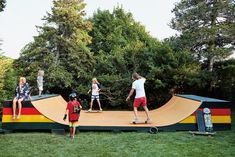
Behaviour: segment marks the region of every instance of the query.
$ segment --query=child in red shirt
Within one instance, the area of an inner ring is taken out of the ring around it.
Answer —
[[[63,119],[66,120],[67,116],[68,113],[69,119],[70,135],[71,138],[73,139],[75,135],[76,129],[77,125],[78,127],[78,122],[80,114],[80,111],[82,108],[81,104],[77,101],[77,97],[76,93],[73,93],[69,95],[69,97],[70,101],[68,102],[65,114]]]

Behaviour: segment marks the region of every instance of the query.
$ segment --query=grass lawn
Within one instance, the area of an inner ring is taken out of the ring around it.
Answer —
[[[47,133],[22,133],[0,134],[0,157],[19,157],[32,156],[36,157],[40,156],[47,157],[66,157],[76,157],[80,156],[85,157],[142,157],[165,157],[169,156],[173,157],[177,156],[182,157],[182,156],[199,157],[235,157],[235,138],[234,113],[233,115],[233,125],[231,131],[223,131],[219,132],[212,138],[205,136],[192,136],[187,132],[160,132],[157,134],[153,134],[133,132],[124,132],[120,133],[106,132],[81,132],[77,134],[74,140],[72,140],[66,136]]]

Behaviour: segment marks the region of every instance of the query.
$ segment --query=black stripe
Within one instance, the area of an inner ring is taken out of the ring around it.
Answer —
[[[35,101],[49,98],[59,96],[58,94],[47,94],[43,95],[41,97],[37,96],[32,96],[32,101]],[[27,99],[28,100],[22,101],[22,107],[32,108],[34,107],[31,102],[31,101]],[[10,108],[12,108],[12,100],[8,100],[4,102],[3,107]]]
[[[34,107],[31,102],[32,101],[27,100],[26,101],[22,101],[22,107],[33,108],[34,108]],[[3,107],[6,108],[12,108],[12,101],[5,101]]]
[[[41,122],[37,123],[36,122],[30,123],[25,122],[23,123],[2,123],[2,129],[9,130],[43,130],[60,129],[67,129],[70,128],[66,125],[64,125],[57,123],[45,123]]]
[[[38,123],[34,122],[36,123],[3,123],[2,125],[2,129],[9,130],[43,130],[62,129],[66,129],[66,131],[69,127],[68,126],[57,123]],[[84,131],[147,131],[152,127],[138,127],[132,126],[128,127],[128,126],[123,127],[115,126],[79,126],[79,130]],[[178,123],[178,124],[167,126],[162,127],[158,127],[159,131],[197,131],[197,124],[182,124]],[[231,128],[231,124],[213,124],[214,130],[215,131],[230,130]]]
[[[209,109],[216,108],[231,108],[232,104],[231,102],[203,102],[200,107],[201,108],[211,108]]]

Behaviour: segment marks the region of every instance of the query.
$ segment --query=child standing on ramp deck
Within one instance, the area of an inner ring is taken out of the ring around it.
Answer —
[[[137,123],[138,122],[138,118],[137,109],[139,106],[143,106],[144,109],[146,114],[147,118],[145,122],[146,123],[150,122],[149,111],[147,107],[147,99],[145,93],[144,84],[146,80],[145,78],[136,73],[133,73],[132,78],[135,81],[132,83],[132,87],[130,92],[129,93],[128,98],[127,96],[126,101],[128,101],[135,91],[136,93],[133,106],[134,106],[134,113],[135,119],[134,117],[133,123]]]
[[[96,99],[99,106],[100,111],[102,111],[101,104],[99,98],[100,85],[97,79],[95,78],[93,78],[92,81],[92,86],[90,90],[88,91],[88,95],[91,91],[92,93],[91,98],[90,109],[87,111],[92,111],[92,108],[94,100]]]
[[[68,114],[69,118],[69,122],[70,132],[70,137],[73,139],[75,135],[76,131],[76,127],[78,126],[78,122],[80,114],[80,112],[82,108],[81,104],[77,101],[77,97],[76,93],[71,93],[69,96],[70,101],[68,102],[65,114],[63,120],[66,120]]]

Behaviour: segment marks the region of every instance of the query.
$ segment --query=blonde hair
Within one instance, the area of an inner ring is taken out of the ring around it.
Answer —
[[[24,77],[20,77],[19,80],[19,87],[21,90],[22,87],[20,86],[24,84],[25,82],[26,84],[26,78]]]
[[[38,76],[44,76],[44,70],[39,70],[38,72]]]
[[[133,79],[137,80],[141,78],[141,77],[138,73],[134,72],[132,75],[132,79]]]
[[[96,82],[94,83],[99,84],[98,80],[96,79],[98,78],[94,78],[93,77],[92,82]]]

